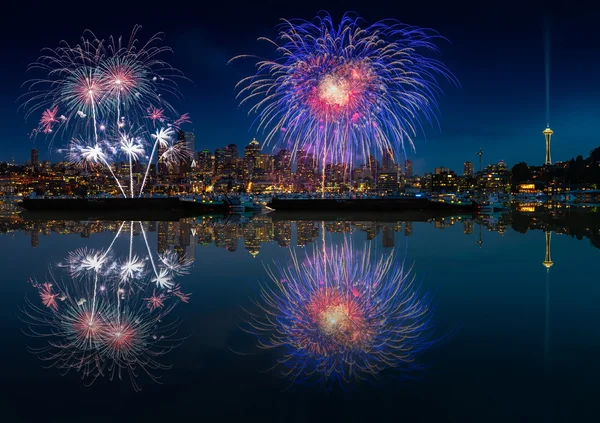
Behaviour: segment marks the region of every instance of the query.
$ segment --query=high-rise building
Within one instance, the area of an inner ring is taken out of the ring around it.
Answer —
[[[435,168],[434,173],[436,175],[438,175],[444,173],[450,173],[450,170],[448,168],[442,167],[437,167],[439,168]]]
[[[464,164],[464,173],[463,173],[465,177],[473,177],[474,175],[474,166],[473,162],[469,161],[465,161]]]
[[[192,156],[195,156],[196,152],[196,141],[195,134],[191,132],[185,132],[184,139],[187,144],[187,146],[192,154]]]
[[[412,164],[413,166],[412,160],[406,160],[405,163],[405,177],[407,178],[411,178],[413,174]]]
[[[190,132],[178,131],[178,138],[177,143],[185,143],[188,150],[192,153],[192,157],[186,157],[180,161],[177,165],[178,169],[177,176],[183,177],[190,173],[192,158],[195,151],[195,135]]]
[[[212,160],[212,156],[209,150],[205,149],[197,153],[197,167],[199,172],[205,174],[212,174],[214,169]]]
[[[300,148],[297,153],[297,171],[296,169],[297,178],[303,183],[310,183],[314,180],[315,172],[315,164],[314,155]]]
[[[236,144],[233,143],[224,148],[224,172],[230,175],[237,174],[239,169],[238,168],[238,157],[239,153],[238,148]]]
[[[257,161],[260,155],[261,149],[259,142],[254,138],[245,148],[244,158],[244,162],[248,177],[252,177],[254,170],[257,166]]]
[[[381,167],[382,171],[394,171],[395,169],[395,164],[392,152],[388,149],[384,150],[382,156]]]
[[[32,148],[31,153],[31,163],[32,167],[36,168],[39,167],[39,160],[38,151],[36,148]]]
[[[289,151],[285,149],[280,149],[276,155],[275,155],[273,164],[276,182],[281,183],[288,183],[291,178],[291,155]]]
[[[225,148],[218,148],[215,150],[214,161],[214,173],[216,178],[222,177],[226,170],[226,163],[228,152]]]

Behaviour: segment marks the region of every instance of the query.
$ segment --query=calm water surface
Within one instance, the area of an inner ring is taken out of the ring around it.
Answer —
[[[600,218],[595,214],[564,216],[533,213],[474,220],[457,218],[425,222],[294,219],[271,217],[185,220],[174,222],[1,222],[0,243],[2,345],[2,411],[9,421],[146,421],[167,420],[292,422],[319,421],[587,421],[597,410],[600,346],[600,288],[596,266],[600,257]],[[91,328],[85,324],[95,315]]]

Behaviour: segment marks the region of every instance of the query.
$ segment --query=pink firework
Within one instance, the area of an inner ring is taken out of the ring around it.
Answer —
[[[163,122],[165,121],[164,109],[160,108],[156,108],[155,106],[151,105],[147,108],[148,115],[145,117],[152,120],[154,126],[156,126],[156,121]]]
[[[72,323],[72,328],[75,334],[77,340],[86,344],[93,344],[98,341],[99,337],[103,335],[106,329],[106,325],[101,316],[97,313],[95,314],[85,309],[84,311],[78,312],[73,316]]]
[[[56,301],[56,297],[60,294],[53,292],[52,284],[47,282],[43,283],[44,284],[35,285],[38,289],[43,305],[54,310],[58,310],[58,305]]]
[[[54,105],[54,107],[46,109],[42,114],[39,124],[38,130],[45,134],[52,133],[52,128],[54,124],[60,122],[57,118],[58,107]]]
[[[141,346],[142,342],[139,331],[134,323],[130,320],[126,318],[115,320],[114,318],[107,322],[107,327],[102,339],[104,348],[106,348],[105,352],[115,360],[126,358],[134,358]]]
[[[179,298],[182,302],[187,303],[188,303],[191,296],[191,294],[187,294],[182,292],[180,289],[180,285],[178,283],[170,292],[175,296]]]
[[[183,124],[190,123],[191,123],[191,119],[190,118],[189,113],[184,113],[186,114],[181,115],[178,119],[173,122],[173,126],[176,128],[180,128]]]
[[[162,294],[156,295],[156,290],[154,290],[152,296],[148,298],[144,298],[145,301],[147,301],[147,306],[150,311],[153,311],[158,308],[163,308],[164,306],[164,301],[165,297],[164,294]]]
[[[134,93],[139,84],[143,70],[140,65],[134,61],[127,61],[120,58],[113,58],[103,63],[103,78],[106,84],[107,90],[110,95],[119,96],[125,98]]]

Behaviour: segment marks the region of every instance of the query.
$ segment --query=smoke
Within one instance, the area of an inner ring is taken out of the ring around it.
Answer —
[[[551,21],[550,17],[546,16],[545,21],[545,35],[544,39],[545,55],[545,64],[546,102],[546,122],[549,127],[550,113],[550,63],[551,41]]]

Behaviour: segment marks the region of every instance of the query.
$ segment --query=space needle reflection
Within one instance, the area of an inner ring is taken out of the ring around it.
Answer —
[[[41,360],[65,373],[72,371],[79,372],[86,385],[91,385],[97,378],[107,376],[110,380],[128,378],[135,390],[139,390],[138,377],[144,375],[155,381],[159,381],[158,371],[168,369],[159,359],[182,341],[174,338],[177,328],[176,322],[169,323],[167,317],[179,302],[189,302],[190,294],[183,292],[174,278],[189,272],[192,261],[169,251],[154,257],[150,249],[143,222],[122,222],[109,247],[101,250],[83,248],[70,252],[64,261],[50,268],[50,277],[43,281],[31,280],[32,285],[37,289],[39,296],[37,302],[26,298],[23,314],[30,336],[44,338],[44,346],[31,349]],[[128,232],[129,250],[125,255],[117,254],[114,247],[118,237],[124,237]],[[134,227],[139,227],[143,241],[142,253],[136,253],[134,247]]]

